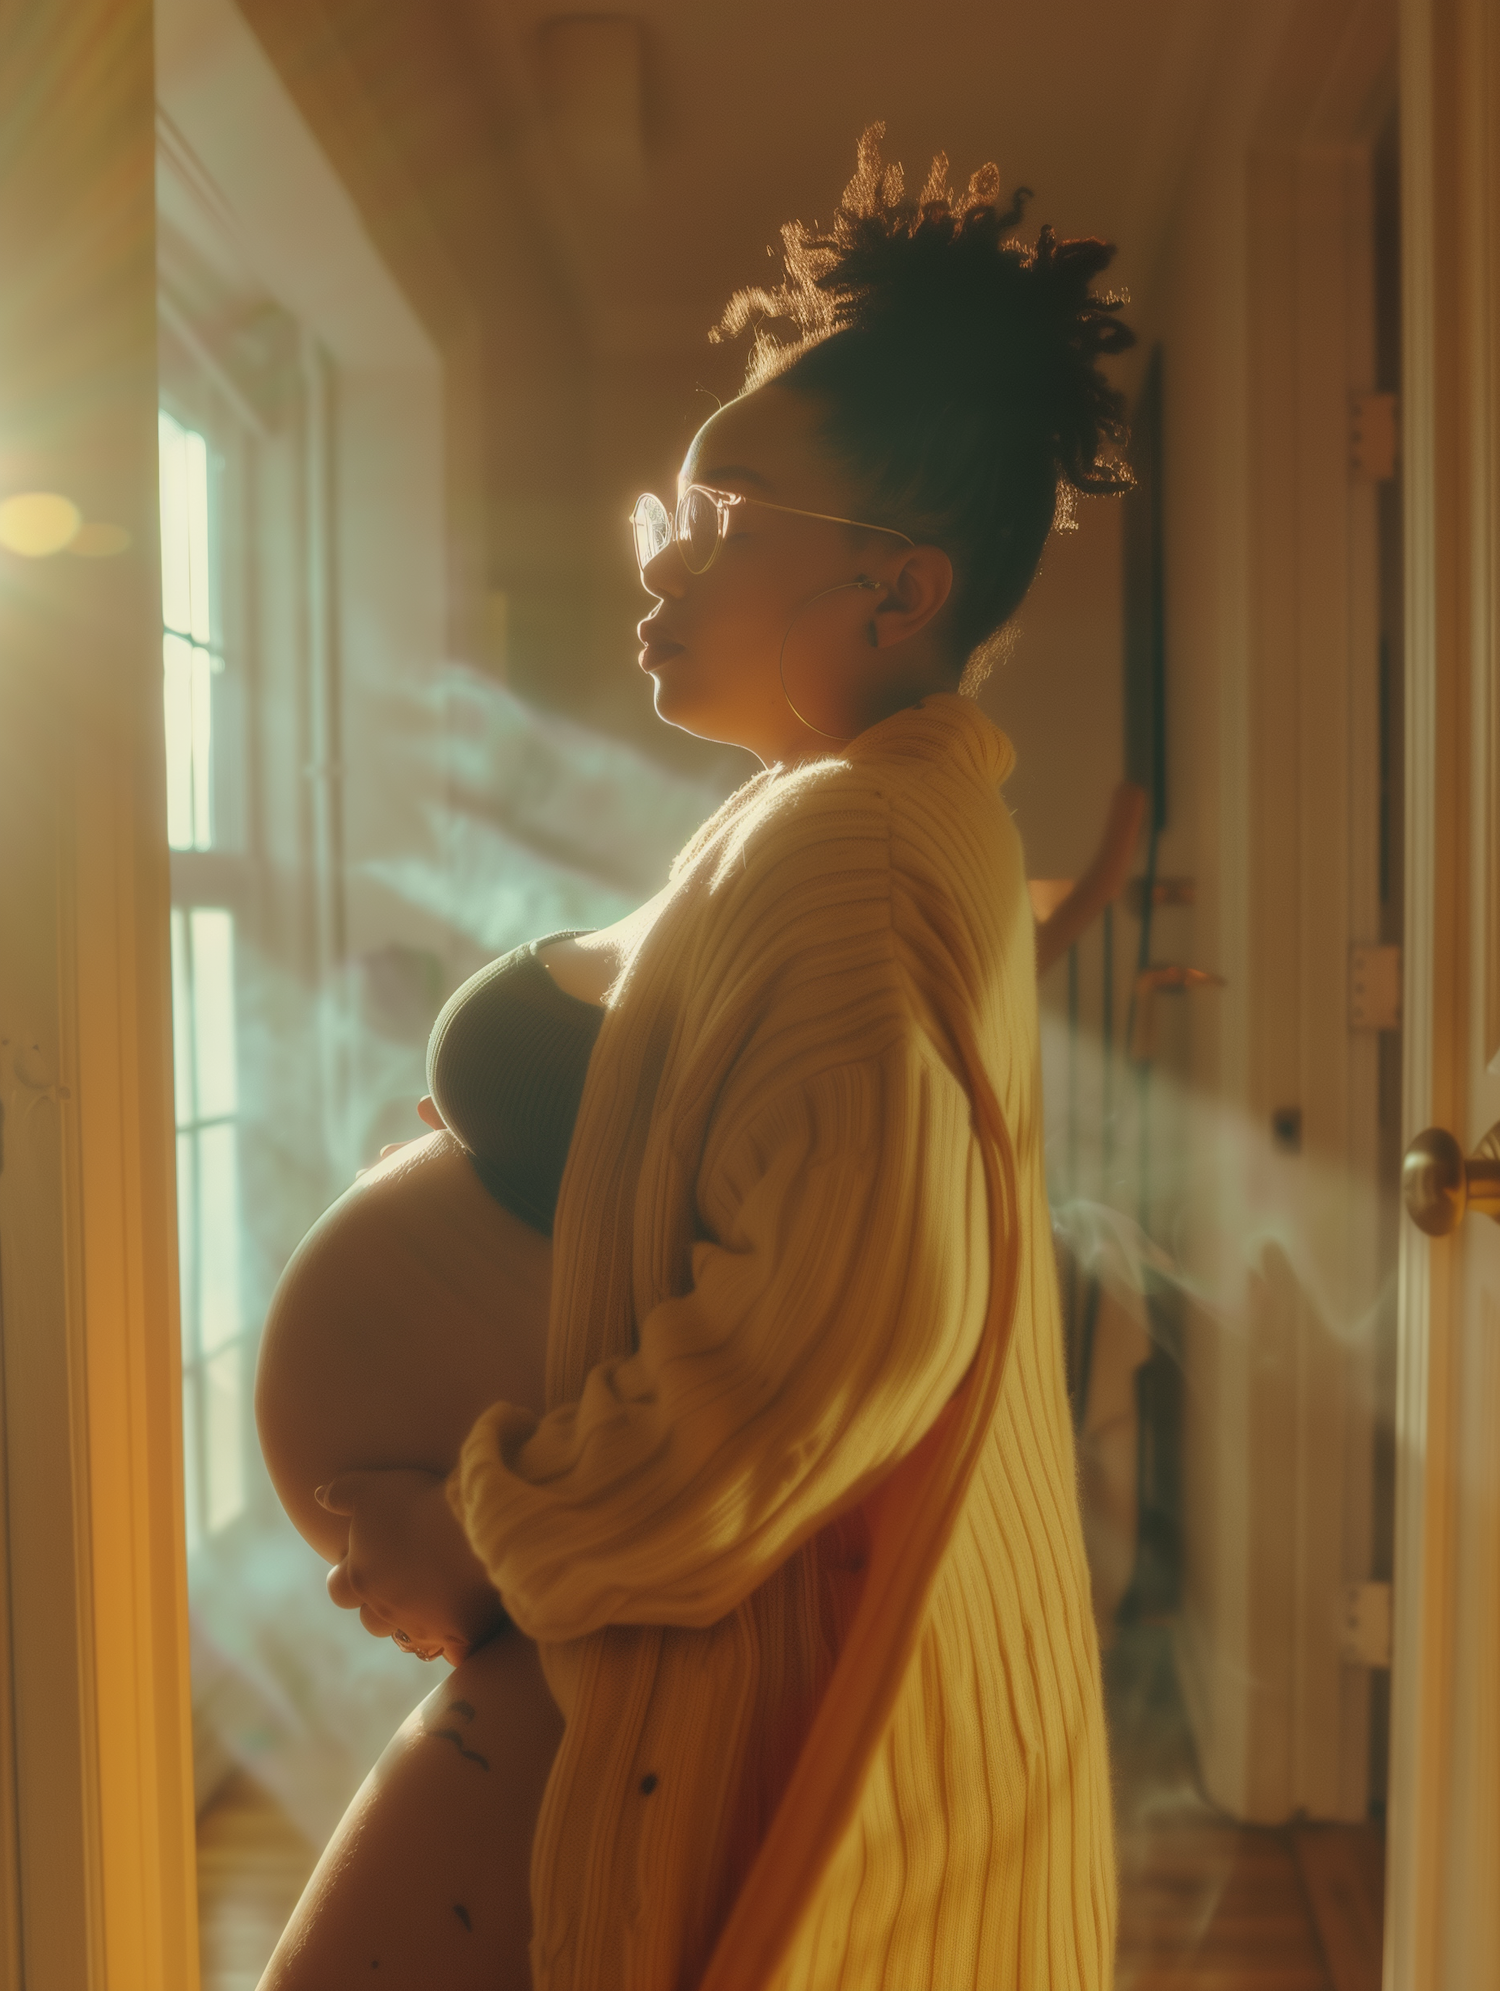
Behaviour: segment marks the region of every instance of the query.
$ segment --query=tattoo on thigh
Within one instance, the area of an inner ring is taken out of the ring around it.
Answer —
[[[454,1726],[430,1726],[426,1731],[433,1738],[451,1741],[463,1759],[476,1763],[487,1772],[491,1769],[488,1761],[482,1754],[467,1747],[460,1729]],[[448,1716],[455,1716],[466,1725],[475,1718],[475,1710],[468,1702],[460,1700],[452,1703],[438,1713],[438,1720]]]

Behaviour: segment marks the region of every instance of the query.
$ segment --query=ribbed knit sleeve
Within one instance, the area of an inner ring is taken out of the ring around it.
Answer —
[[[612,1623],[708,1625],[723,1617],[809,1537],[886,1473],[929,1429],[973,1355],[987,1294],[983,1181],[972,1137],[969,1100],[899,999],[864,1014],[864,1033],[886,1039],[863,1056],[828,1064],[840,1043],[806,1012],[807,982],[792,979],[785,1001],[769,1005],[745,1057],[758,1076],[753,1111],[732,1086],[725,1106],[733,1131],[713,1141],[697,1199],[708,1234],[693,1247],[690,1288],[654,1307],[640,1323],[637,1352],[593,1369],[579,1399],[542,1418],[498,1404],[472,1430],[452,1485],[457,1509],[509,1612],[530,1636],[563,1641]],[[783,1083],[768,1090],[765,1045],[785,1046]],[[836,1004],[841,990],[823,978],[824,998]]]

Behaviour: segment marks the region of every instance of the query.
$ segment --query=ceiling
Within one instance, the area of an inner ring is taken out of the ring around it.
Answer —
[[[887,122],[886,157],[902,161],[916,190],[935,152],[946,149],[960,185],[979,164],[994,158],[1005,182],[1035,189],[1031,221],[1117,241],[1119,281],[1139,292],[1148,283],[1178,177],[1210,90],[1234,9],[1224,0],[1059,0],[1027,5],[928,0],[922,9],[876,0],[760,0],[753,8],[720,0],[644,0],[628,12],[641,26],[641,168],[636,185],[585,191],[546,87],[544,25],[568,10],[534,0],[452,0],[472,37],[506,152],[597,349],[610,352],[697,350],[731,292],[774,269],[765,253],[788,218],[827,219],[852,169],[857,136],[872,119]]]

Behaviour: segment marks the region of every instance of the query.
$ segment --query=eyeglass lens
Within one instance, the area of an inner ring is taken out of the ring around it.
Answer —
[[[647,566],[668,544],[672,535],[672,520],[659,499],[648,493],[638,499],[631,521],[638,564],[643,574]]]
[[[677,510],[676,529],[688,570],[694,575],[701,574],[712,561],[717,550],[721,527],[719,509],[707,493],[691,485],[681,498]]]
[[[665,548],[676,534],[688,572],[700,575],[710,565],[716,552],[721,531],[719,508],[703,490],[690,486],[677,505],[675,521],[658,498],[644,493],[637,502],[631,521],[638,563],[642,572]]]

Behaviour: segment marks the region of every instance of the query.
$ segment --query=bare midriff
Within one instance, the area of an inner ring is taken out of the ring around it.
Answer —
[[[542,1411],[551,1269],[551,1242],[489,1196],[452,1135],[438,1132],[403,1147],[365,1175],[319,1219],[290,1261],[274,1296],[260,1349],[255,1409],[263,1453],[276,1492],[298,1531],[330,1563],[344,1554],[348,1523],[318,1505],[314,1490],[344,1471],[418,1467],[444,1476],[452,1470],[467,1432],[485,1407],[502,1400]]]

